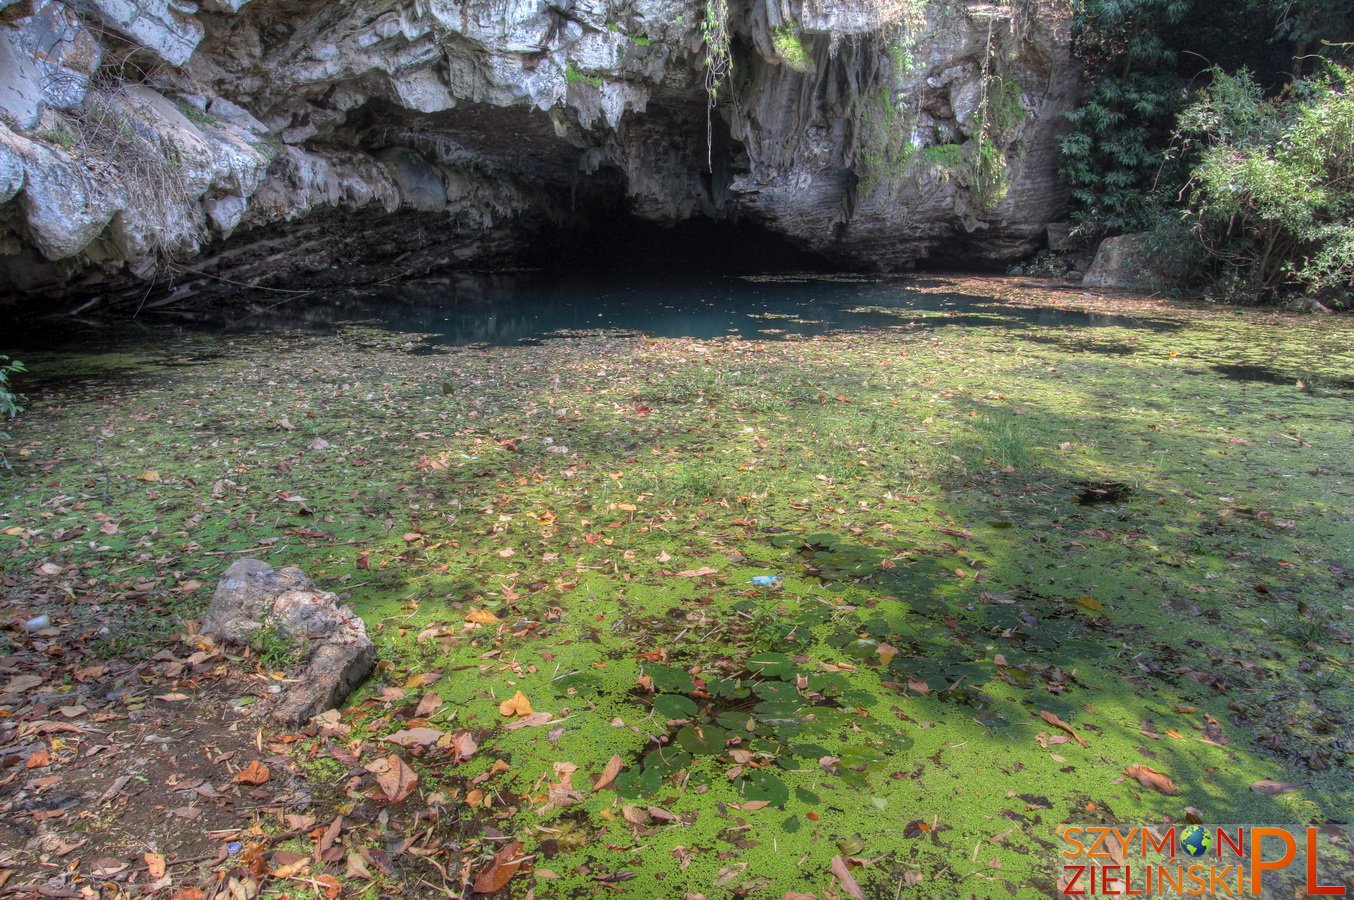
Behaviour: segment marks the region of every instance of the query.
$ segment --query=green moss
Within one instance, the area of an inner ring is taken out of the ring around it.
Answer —
[[[949,168],[957,168],[963,165],[965,161],[964,145],[949,143],[948,144],[934,145],[922,148],[921,154],[924,159],[932,164]]]
[[[984,113],[985,121],[996,135],[1006,135],[1026,118],[1028,113],[1022,102],[1023,89],[1015,79],[1005,76],[997,75],[990,79],[987,89],[986,107]]]
[[[222,120],[189,102],[181,99],[174,99],[173,103],[183,114],[187,119],[195,124],[213,126],[221,124]]]
[[[775,51],[785,65],[798,72],[805,73],[813,72],[814,66],[813,61],[804,44],[797,26],[788,23],[772,31],[772,40]]]
[[[586,84],[599,89],[603,86],[604,80],[598,75],[587,73],[577,68],[572,62],[567,62],[565,72],[566,83],[571,86]]]
[[[902,177],[917,150],[912,142],[911,121],[891,90],[881,89],[860,100],[858,120],[857,172],[861,180],[860,192],[868,193],[880,182],[894,182]]]

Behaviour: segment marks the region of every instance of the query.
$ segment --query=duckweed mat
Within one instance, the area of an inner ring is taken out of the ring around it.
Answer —
[[[289,767],[307,782],[320,830],[340,814],[343,853],[318,856],[311,869],[351,892],[534,897],[1041,897],[1056,889],[1060,824],[1343,821],[1354,804],[1350,627],[1354,587],[1354,322],[1063,294],[1001,282],[945,282],[942,288],[993,291],[992,316],[1021,308],[1013,328],[908,320],[867,332],[788,340],[689,340],[584,334],[524,347],[456,348],[358,326],[334,334],[175,338],[155,348],[120,347],[92,356],[28,355],[30,410],[8,426],[12,473],[0,476],[0,559],[6,591],[121,609],[95,652],[128,654],[201,614],[220,572],[241,555],[300,567],[360,613],[378,646],[378,671],[340,713],[285,741]],[[1040,325],[1031,310],[1083,303],[1123,319],[1109,326]],[[264,700],[281,675],[255,649],[242,655]],[[267,864],[251,876],[264,894],[298,889]],[[255,727],[248,695],[223,712],[222,727]],[[13,696],[0,698],[6,716],[24,712]],[[261,814],[260,835],[286,829]]]

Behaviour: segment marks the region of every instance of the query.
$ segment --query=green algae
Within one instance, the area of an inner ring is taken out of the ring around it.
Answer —
[[[411,356],[408,339],[354,328],[335,338],[276,336],[225,341],[198,365],[170,365],[152,354],[133,367],[72,359],[67,372],[135,373],[98,395],[62,380],[24,386],[44,401],[14,425],[3,536],[6,572],[25,575],[49,561],[77,594],[139,594],[147,606],[192,615],[227,562],[245,553],[304,568],[359,609],[388,665],[356,698],[349,716],[372,739],[396,730],[420,690],[391,701],[384,692],[430,671],[446,707],[433,724],[472,729],[482,747],[469,763],[419,769],[426,790],[464,791],[488,774],[489,807],[457,813],[466,829],[488,823],[519,836],[553,877],[528,878],[539,897],[570,896],[612,883],[632,897],[767,895],[829,886],[828,862],[859,837],[866,894],[886,897],[915,877],[933,893],[1040,896],[1053,881],[1058,823],[1179,820],[1191,805],[1216,822],[1311,822],[1338,816],[1351,805],[1349,638],[1350,500],[1349,325],[1182,309],[1165,315],[1173,328],[929,328],[772,343],[591,337],[515,349],[437,349]],[[498,705],[519,689],[552,723],[508,731]],[[577,766],[581,801],[554,809],[546,792],[561,761]],[[1135,763],[1169,772],[1180,794],[1156,794],[1123,775]],[[1120,481],[1134,490],[1116,502],[1078,504],[1078,483]],[[627,765],[614,789],[587,790],[615,754]],[[1271,797],[1248,789],[1261,778],[1300,783],[1303,789]],[[1216,366],[1261,366],[1273,377],[1238,382]],[[626,819],[622,807],[658,808],[674,818]],[[1071,724],[1087,747],[1048,725],[1042,711]],[[466,622],[476,609],[492,611],[499,623]]]

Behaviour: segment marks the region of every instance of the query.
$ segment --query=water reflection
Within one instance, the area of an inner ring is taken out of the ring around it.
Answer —
[[[528,272],[453,276],[377,288],[358,289],[291,301],[251,304],[226,321],[215,322],[217,329],[240,331],[288,329],[326,332],[344,322],[369,321],[394,331],[436,334],[445,343],[507,345],[586,330],[637,332],[661,337],[774,339],[883,328],[928,328],[948,325],[1014,327],[1041,325],[1159,327],[1160,323],[1111,315],[1009,306],[989,297],[918,292],[904,279],[841,276],[663,279],[609,278],[566,279]]]

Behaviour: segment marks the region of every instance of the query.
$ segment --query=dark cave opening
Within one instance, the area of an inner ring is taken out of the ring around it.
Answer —
[[[589,219],[584,226],[570,228],[545,236],[541,246],[531,254],[527,264],[561,276],[588,274],[640,275],[660,274],[669,279],[698,279],[704,277],[771,273],[828,271],[833,265],[820,255],[804,250],[788,239],[746,219],[734,220],[697,217],[672,224],[659,224],[620,212]]]

